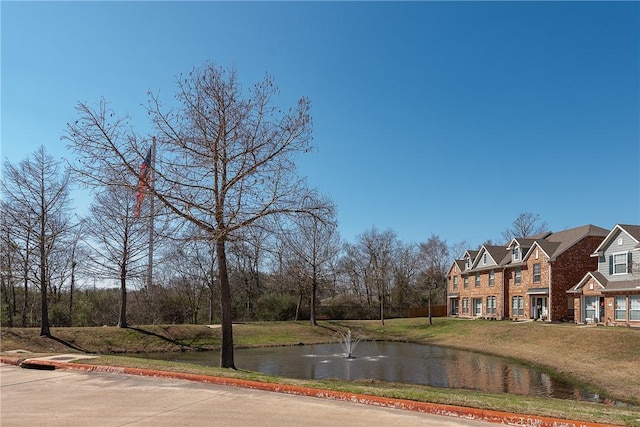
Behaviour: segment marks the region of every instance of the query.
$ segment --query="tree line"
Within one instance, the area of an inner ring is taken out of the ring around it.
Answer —
[[[307,319],[315,325],[319,315],[384,319],[412,306],[445,302],[446,270],[467,244],[449,245],[436,234],[420,243],[402,243],[392,230],[367,229],[352,242],[343,242],[338,233],[335,203],[309,186],[296,170],[296,160],[313,149],[310,101],[304,97],[287,110],[277,107],[278,88],[269,75],[245,91],[235,70],[208,63],[176,78],[177,94],[168,104],[150,91],[145,108],[153,132],[148,135],[139,134],[129,115],[118,115],[103,98],[96,105],[77,103],[77,118],[67,124],[63,138],[71,154],[66,161],[54,159],[43,146],[18,164],[3,162],[0,273],[2,292],[2,324],[9,326],[40,326],[40,335],[50,336],[50,325],[65,326],[116,324],[122,328],[132,323],[222,323],[221,367],[234,368],[232,321],[262,319]],[[89,189],[94,196],[86,216],[80,217],[71,210],[71,193],[74,186]]]
[[[199,234],[196,227],[171,223],[166,213],[157,215],[155,232],[154,283],[146,283],[149,243],[148,218],[132,218],[135,199],[131,190],[109,185],[96,193],[85,217],[79,217],[71,211],[72,175],[61,161],[56,162],[42,147],[17,165],[5,161],[2,185],[2,250],[0,254],[2,295],[2,326],[41,327],[41,335],[49,334],[49,326],[90,326],[162,323],[218,323],[222,320],[217,304],[221,295],[216,245]],[[334,209],[327,218],[300,215],[281,221],[247,228],[228,243],[227,252],[233,320],[309,320],[315,324],[316,317],[381,319],[405,315],[409,307],[444,303],[445,276],[454,250],[435,234],[422,243],[403,243],[392,230],[380,231],[374,227],[357,236],[354,242],[343,242],[338,233]],[[26,170],[39,172],[25,175]]]

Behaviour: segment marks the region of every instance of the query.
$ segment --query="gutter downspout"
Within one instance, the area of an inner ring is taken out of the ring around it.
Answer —
[[[501,297],[502,313],[501,320],[504,320],[506,317],[505,305],[508,304],[508,297],[505,293],[505,282],[506,276],[505,271],[506,273],[506,267],[503,267],[502,272],[502,299]]]
[[[548,262],[549,276],[549,291],[548,312],[548,316],[547,321],[550,322],[552,321],[552,274],[551,261],[549,258]]]

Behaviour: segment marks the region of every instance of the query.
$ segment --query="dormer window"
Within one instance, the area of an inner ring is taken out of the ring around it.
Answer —
[[[512,260],[515,261],[519,261],[520,259],[520,247],[514,247],[512,251]]]

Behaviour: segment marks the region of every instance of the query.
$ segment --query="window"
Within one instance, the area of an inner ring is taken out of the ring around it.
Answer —
[[[462,313],[464,314],[468,314],[469,312],[469,299],[467,298],[463,298],[462,301]]]
[[[514,280],[515,284],[520,284],[521,282],[521,268],[519,267],[517,267],[514,272]]]
[[[497,311],[497,301],[495,296],[489,296],[487,297],[486,306],[487,314],[493,314],[495,315]]]
[[[626,296],[622,295],[624,296],[616,296],[615,299],[615,311],[614,316],[615,320],[622,320],[622,321],[626,320],[626,313],[627,305]]]
[[[480,285],[480,273],[476,272],[475,275],[475,287],[479,287]]]
[[[610,257],[610,274],[628,274],[628,258],[627,252],[622,253],[612,254]]]
[[[536,283],[540,283],[541,279],[541,268],[540,264],[534,264],[533,267],[533,282]]]
[[[468,275],[465,275],[464,278],[464,289],[467,289],[468,287]]]
[[[524,314],[524,298],[521,296],[516,296],[512,297],[512,312],[513,316],[523,316]]]
[[[471,261],[469,257],[467,257],[466,260],[466,269],[469,269],[471,266]]]
[[[454,276],[453,281],[453,289],[457,289],[458,285],[458,276]]]
[[[487,263],[487,253],[484,253],[483,256],[483,264],[486,265]]]
[[[584,296],[585,311],[584,315],[585,320],[596,319],[596,315],[598,307],[598,296]]]
[[[632,296],[629,296],[629,320],[638,321],[640,321],[640,296],[636,295]]]
[[[494,270],[490,270],[489,273],[489,286],[494,286],[495,282],[495,274]]]
[[[512,257],[513,261],[518,261],[520,258],[520,248],[518,247],[514,247],[512,251]]]

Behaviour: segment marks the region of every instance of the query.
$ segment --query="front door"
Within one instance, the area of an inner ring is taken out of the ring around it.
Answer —
[[[544,297],[534,296],[531,303],[531,317],[536,320],[546,320],[548,315],[547,302],[547,298],[545,295]]]
[[[458,315],[459,303],[459,299],[451,299],[451,310],[450,315]]]
[[[583,306],[584,313],[584,320],[593,322],[597,321],[598,309],[598,302],[599,298],[596,296],[584,296],[584,308]]]
[[[473,301],[473,316],[478,317],[482,316],[482,299],[480,298],[474,298]]]

